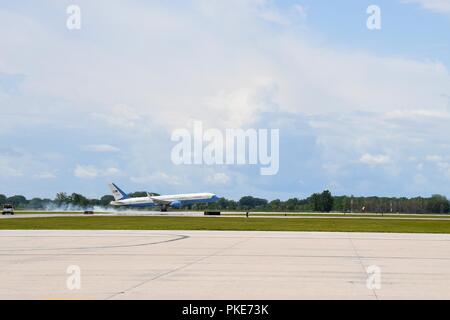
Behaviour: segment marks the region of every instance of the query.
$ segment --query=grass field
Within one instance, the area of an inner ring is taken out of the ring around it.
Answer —
[[[285,216],[286,215],[292,217],[325,217],[323,218],[331,217],[358,217],[362,218],[367,217],[378,217],[395,219],[396,218],[404,218],[425,219],[429,218],[450,219],[450,214],[382,214],[364,214],[354,213],[350,214],[334,213],[294,213],[290,212],[286,214],[285,213],[277,212],[264,213],[258,212],[250,212],[250,216],[255,217]],[[16,214],[23,215],[30,214],[53,214],[57,215],[70,214],[82,214],[82,212],[63,211],[59,212],[53,211],[16,211]],[[238,211],[236,212],[223,212],[222,214],[226,216],[228,215],[245,216],[245,213]],[[122,213],[119,211],[117,212],[97,212],[95,213],[107,214]],[[159,211],[142,211],[142,213],[146,213],[159,214]],[[203,211],[191,211],[196,213],[203,214]],[[177,211],[173,211],[172,213],[177,213]]]
[[[257,218],[251,219],[236,217],[222,218],[218,217],[103,217],[89,216],[91,217],[58,217],[38,218],[0,219],[0,230],[15,230],[19,229],[32,230],[158,230],[219,230],[264,231],[329,231],[352,232],[384,232],[407,233],[450,233],[450,221],[419,220],[401,220],[392,218],[375,220],[371,219],[299,219]]]
[[[439,215],[433,214],[382,214],[352,214],[326,213],[289,213],[285,214],[276,212],[278,213],[263,214],[265,213],[250,213],[250,216],[256,217],[273,216],[277,217],[278,216],[303,217],[322,217],[326,218],[347,217],[367,218],[368,217],[372,218],[375,217],[391,219],[402,218],[426,219],[429,218],[450,219],[450,215],[443,214]],[[245,213],[240,213],[240,212],[235,215],[245,216]]]

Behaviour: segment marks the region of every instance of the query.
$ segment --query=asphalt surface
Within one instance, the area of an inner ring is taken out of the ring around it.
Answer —
[[[194,231],[0,231],[0,299],[450,299],[450,235],[353,233]]]

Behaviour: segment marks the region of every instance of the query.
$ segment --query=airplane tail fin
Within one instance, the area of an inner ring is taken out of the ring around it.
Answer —
[[[113,183],[110,183],[109,186],[116,201],[125,199],[130,197],[126,194],[126,193]]]

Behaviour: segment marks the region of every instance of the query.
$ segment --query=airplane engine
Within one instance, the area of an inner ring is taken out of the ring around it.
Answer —
[[[182,205],[180,201],[174,201],[170,203],[170,206],[173,208],[177,209],[181,208]]]

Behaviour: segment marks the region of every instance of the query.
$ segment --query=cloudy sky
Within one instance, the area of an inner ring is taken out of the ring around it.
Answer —
[[[59,191],[79,192],[91,197],[108,193],[106,182],[114,181],[127,191],[144,190],[165,193],[207,191],[235,199],[248,194],[273,199],[305,196],[328,188],[335,194],[412,196],[438,193],[450,195],[450,0],[406,0],[278,1],[260,0],[126,1],[94,0],[0,1],[0,194],[52,197]],[[193,121],[202,121],[204,127],[222,130],[229,128],[278,128],[280,132],[280,168],[277,175],[261,176],[257,165],[174,165],[169,157],[174,144],[170,136],[176,128],[191,128]],[[366,8],[373,3],[381,8],[381,30],[368,30]],[[67,6],[77,4],[81,10],[81,30],[67,29]]]

